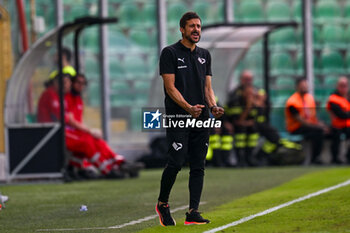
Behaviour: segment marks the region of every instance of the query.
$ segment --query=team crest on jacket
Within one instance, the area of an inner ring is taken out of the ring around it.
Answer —
[[[202,64],[203,64],[207,61],[203,58],[198,57],[198,61]]]

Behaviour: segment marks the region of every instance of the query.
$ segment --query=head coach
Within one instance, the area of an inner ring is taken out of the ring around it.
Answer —
[[[165,95],[165,107],[167,115],[189,115],[197,121],[209,119],[209,110],[216,119],[222,116],[224,112],[223,108],[216,106],[216,102],[211,83],[212,76],[211,65],[211,57],[208,50],[196,46],[201,37],[201,18],[194,12],[187,12],[182,17],[180,21],[180,30],[182,34],[182,39],[174,44],[164,48],[161,53],[159,65],[160,65],[160,74],[163,79]],[[160,192],[156,209],[162,226],[167,226],[176,225],[175,221],[171,216],[168,201],[171,190],[178,174],[187,156],[190,167],[189,188],[190,197],[189,210],[186,214],[185,225],[198,224],[204,224],[209,223],[209,220],[203,218],[198,211],[203,185],[205,159],[208,147],[209,133],[209,128],[193,127],[189,127],[180,130],[172,129],[167,129],[167,137],[169,145],[169,160],[162,174]]]

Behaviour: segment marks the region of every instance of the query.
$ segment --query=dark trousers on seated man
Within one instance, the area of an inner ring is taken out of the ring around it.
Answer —
[[[301,127],[294,131],[292,134],[296,134],[303,135],[305,140],[307,140],[311,141],[311,150],[312,148],[311,155],[311,162],[314,163],[319,163],[319,157],[321,153],[323,148],[324,132],[322,128],[316,127],[305,126],[301,126]]]
[[[339,159],[340,146],[342,138],[342,135],[345,135],[346,139],[349,139],[350,137],[350,128],[348,128],[338,129],[333,127],[331,131],[331,147],[332,159],[332,163],[338,164],[342,163]],[[350,148],[348,147],[346,152],[347,162],[350,163]]]

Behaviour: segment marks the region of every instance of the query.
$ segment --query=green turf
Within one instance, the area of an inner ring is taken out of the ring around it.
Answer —
[[[219,232],[306,232],[349,232],[350,228],[350,187],[346,186],[310,199],[279,210],[264,216],[259,217],[234,227],[228,228]],[[205,213],[205,217],[211,219],[212,223],[207,225],[197,226],[185,226],[179,223],[176,227],[165,229],[171,232],[176,228],[176,232],[201,232],[227,224],[247,216],[258,213],[267,209],[334,185],[350,179],[350,168],[340,168],[308,174],[278,187],[258,193],[230,202],[219,207],[214,211]],[[156,227],[147,229],[141,232],[165,232],[163,227]],[[184,219],[177,220],[182,223]]]
[[[0,233],[13,232],[34,232],[38,229],[101,227],[106,227],[121,224],[155,214],[154,207],[158,193],[161,170],[142,171],[140,178],[136,179],[117,181],[106,181],[80,182],[65,184],[41,184],[0,186],[1,192],[9,196],[10,200],[7,204],[7,208],[0,211]],[[205,179],[205,185],[202,200],[207,203],[201,206],[201,210],[206,212],[214,210],[217,206],[230,201],[277,186],[296,177],[322,168],[290,167],[281,167],[279,168],[237,169],[207,169]],[[171,207],[176,207],[188,204],[188,169],[180,172],[171,196]],[[129,226],[121,229],[105,230],[75,231],[76,232],[132,232],[159,225],[157,218],[134,226]],[[181,219],[184,215],[185,209],[174,214],[175,219]],[[85,212],[79,212],[79,206],[83,204],[87,205],[89,210]]]

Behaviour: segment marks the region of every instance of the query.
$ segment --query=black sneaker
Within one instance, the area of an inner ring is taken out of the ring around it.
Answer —
[[[185,225],[194,225],[207,224],[211,222],[207,219],[204,219],[200,214],[198,211],[193,211],[190,213],[186,213]]]
[[[161,225],[165,227],[166,226],[175,226],[176,224],[175,220],[171,217],[169,205],[167,204],[163,204],[159,205],[157,202],[156,209],[155,207],[157,213],[159,216],[159,220]]]

